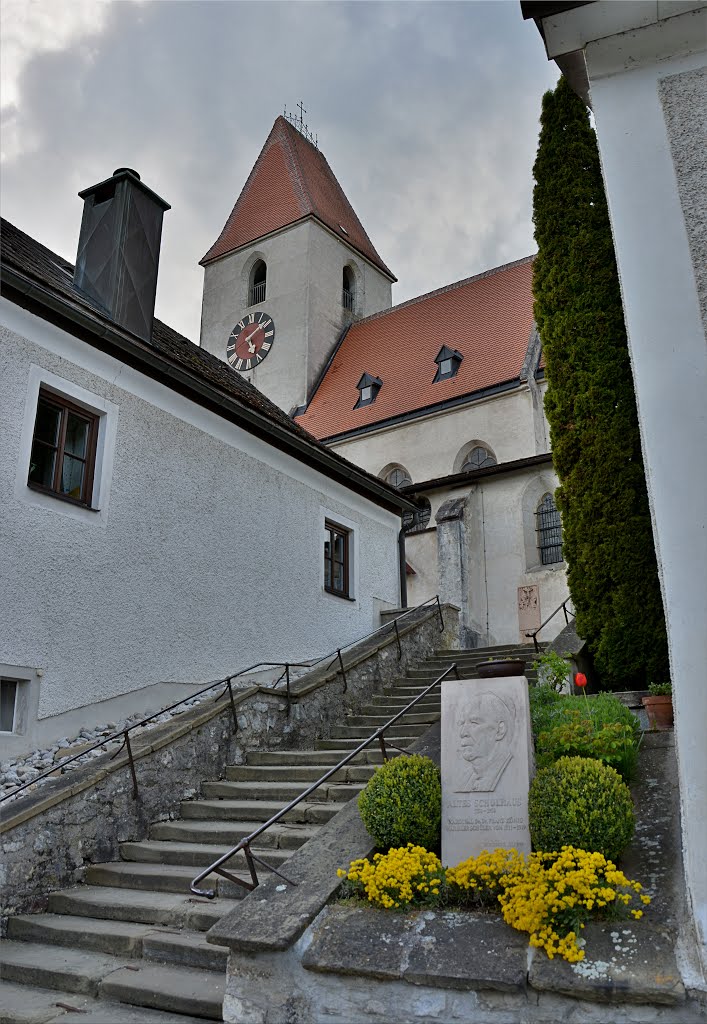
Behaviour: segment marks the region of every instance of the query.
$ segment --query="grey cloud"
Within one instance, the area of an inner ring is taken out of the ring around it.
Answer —
[[[517,3],[160,3],[112,4],[103,29],[55,53],[38,55],[24,67],[15,117],[20,127],[21,152],[3,166],[3,214],[69,259],[74,259],[81,205],[75,193],[123,165],[136,166],[145,181],[173,205],[165,220],[157,315],[197,341],[203,274],[197,264],[222,227],[277,114],[302,98],[320,145],[379,252],[401,280],[393,294],[396,302],[532,251],[531,178],[541,94],[556,79],[533,27],[522,21]]]

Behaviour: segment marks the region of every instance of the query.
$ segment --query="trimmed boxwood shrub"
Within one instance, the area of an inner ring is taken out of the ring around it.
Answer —
[[[439,769],[431,759],[418,755],[407,756],[403,755],[386,762],[378,768],[358,798],[358,807],[365,827],[381,849],[405,846],[410,843],[433,850],[439,847],[441,816],[441,785]]]
[[[598,760],[578,757],[563,757],[550,766],[537,772],[529,790],[529,817],[531,838],[534,849],[544,851],[559,851],[564,846],[569,845],[601,854],[614,861],[619,857],[632,838],[635,826],[633,803],[629,789],[614,769]]]

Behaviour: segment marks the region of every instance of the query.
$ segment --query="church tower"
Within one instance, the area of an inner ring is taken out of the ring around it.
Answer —
[[[201,261],[205,269],[200,345],[229,363],[288,414],[305,404],[336,343],[350,322],[391,307],[391,286],[396,279],[380,258],[325,159],[300,119],[293,123],[279,116],[217,241]]]

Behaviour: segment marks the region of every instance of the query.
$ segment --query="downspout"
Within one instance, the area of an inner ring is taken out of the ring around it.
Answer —
[[[400,607],[404,609],[408,607],[407,594],[407,569],[405,539],[405,530],[401,527],[398,536],[399,569],[400,587]]]

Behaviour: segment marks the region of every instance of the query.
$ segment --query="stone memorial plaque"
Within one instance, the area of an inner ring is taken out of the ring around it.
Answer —
[[[528,820],[528,793],[531,770],[528,685],[526,678],[517,676],[485,680],[447,680],[442,683],[441,756],[442,790],[442,860],[444,865],[450,867],[485,850],[512,848],[527,854],[531,850]]]
[[[527,632],[539,629],[541,623],[540,610],[539,585],[519,586],[517,591],[518,599],[518,608],[520,643],[528,642]]]

